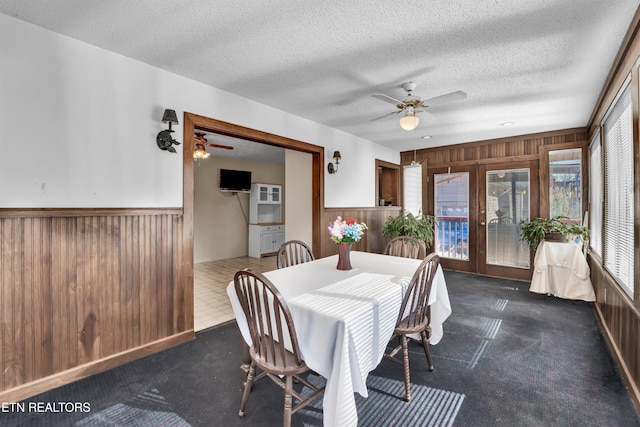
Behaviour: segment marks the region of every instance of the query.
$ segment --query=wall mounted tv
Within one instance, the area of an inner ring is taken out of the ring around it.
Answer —
[[[220,183],[219,187],[221,191],[234,192],[250,192],[251,188],[251,171],[245,171],[224,169],[220,169]]]

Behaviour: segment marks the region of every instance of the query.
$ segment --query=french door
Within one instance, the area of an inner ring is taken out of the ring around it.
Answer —
[[[426,211],[436,217],[437,224],[434,250],[440,257],[444,268],[493,276],[525,280],[531,279],[532,257],[528,246],[520,240],[520,222],[538,216],[538,172],[537,161],[500,163],[429,169],[429,194]]]

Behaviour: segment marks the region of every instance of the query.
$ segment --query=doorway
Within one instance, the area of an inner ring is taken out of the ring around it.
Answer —
[[[531,277],[532,255],[527,245],[520,240],[520,222],[538,216],[538,161],[522,161],[517,162],[470,165],[429,169],[429,197],[427,201],[427,212],[436,217],[437,225],[434,251],[440,256],[443,267],[453,270],[528,281]]]
[[[184,277],[188,283],[184,284],[185,294],[184,298],[192,304],[188,313],[184,320],[187,324],[187,329],[194,328],[194,206],[194,133],[196,129],[241,139],[248,141],[279,147],[310,154],[312,164],[311,169],[312,219],[311,224],[313,253],[322,253],[320,235],[321,231],[320,220],[324,203],[323,189],[324,175],[324,147],[311,144],[217,120],[185,112],[183,130],[183,206],[183,223],[182,240],[184,257],[179,266],[182,270],[180,277]]]

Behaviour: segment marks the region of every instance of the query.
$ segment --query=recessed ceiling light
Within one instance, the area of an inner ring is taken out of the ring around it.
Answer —
[[[420,137],[423,139],[429,139],[433,136],[429,135],[425,135]]]
[[[502,125],[500,126],[511,126],[515,124],[514,122],[505,122],[500,124]]]

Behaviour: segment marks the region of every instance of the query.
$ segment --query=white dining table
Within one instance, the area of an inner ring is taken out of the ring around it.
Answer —
[[[371,253],[351,251],[352,270],[337,270],[337,255],[277,270],[263,273],[278,289],[287,303],[294,322],[303,359],[309,368],[327,379],[323,402],[323,426],[357,426],[357,415],[354,391],[367,398],[366,380],[369,373],[377,367],[392,336],[404,293],[421,260],[410,259]],[[442,268],[438,266],[429,302],[431,309],[431,344],[437,344],[443,336],[442,324],[452,312]],[[239,328],[246,343],[251,343],[248,327],[232,282],[227,290]]]

